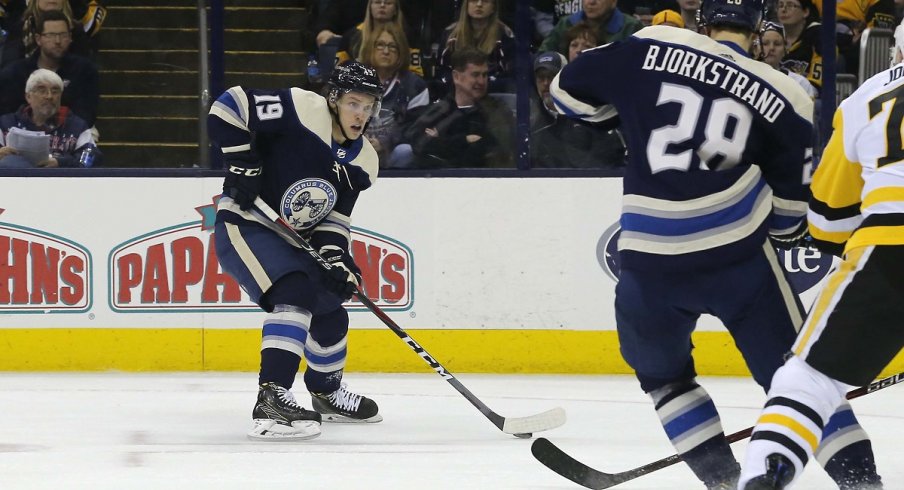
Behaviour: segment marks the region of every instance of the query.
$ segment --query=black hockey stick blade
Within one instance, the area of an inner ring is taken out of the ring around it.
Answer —
[[[597,490],[609,488],[658,470],[675,464],[681,461],[680,456],[676,454],[626,471],[615,473],[608,473],[597,470],[573,458],[545,438],[538,438],[532,443],[531,450],[534,457],[551,470],[583,487]],[[868,385],[847,392],[846,398],[850,400],[894,385],[904,381],[904,372],[872,382]],[[733,443],[750,437],[753,431],[753,427],[749,427],[726,436],[728,442]]]
[[[359,286],[355,295],[360,302],[430,366],[433,370],[450,384],[498,428],[503,432],[521,438],[530,438],[532,433],[549,430],[563,425],[566,420],[564,409],[558,407],[538,414],[522,417],[503,417],[492,410],[468,389],[418,343],[413,339],[365,294]],[[279,235],[288,238],[305,251],[322,266],[327,269],[331,267],[315,249],[259,197],[255,201],[254,206],[265,218],[264,224]]]

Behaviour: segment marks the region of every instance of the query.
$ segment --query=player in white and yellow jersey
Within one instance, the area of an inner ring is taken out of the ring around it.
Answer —
[[[768,400],[751,437],[739,487],[745,490],[785,488],[798,476],[820,442],[826,422],[851,387],[866,385],[901,351],[904,334],[904,186],[904,26],[897,27],[894,66],[868,80],[839,106],[834,118],[834,131],[811,183],[812,197],[808,214],[809,229],[817,246],[842,256],[842,261],[827,281],[793,347],[794,355],[774,375]],[[856,489],[880,489],[880,481]]]

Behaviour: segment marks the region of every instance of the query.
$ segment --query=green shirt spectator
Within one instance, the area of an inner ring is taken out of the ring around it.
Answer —
[[[616,8],[617,0],[585,0],[583,10],[561,19],[541,44],[539,51],[556,51],[566,56],[568,55],[568,48],[565,38],[565,34],[568,29],[579,22],[585,22],[597,27],[599,44],[604,44],[625,39],[644,27],[639,20],[622,12]]]

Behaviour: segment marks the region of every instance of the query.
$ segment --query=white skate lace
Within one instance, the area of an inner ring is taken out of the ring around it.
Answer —
[[[294,408],[302,408],[298,404],[292,392],[282,387],[277,385],[275,387],[280,399],[285,403]]]
[[[353,412],[357,411],[363,396],[347,391],[345,387],[344,383],[340,388],[329,395],[329,400],[335,407],[348,412]]]

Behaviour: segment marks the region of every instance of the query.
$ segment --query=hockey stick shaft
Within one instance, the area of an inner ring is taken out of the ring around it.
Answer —
[[[532,452],[539,461],[555,472],[585,487],[595,489],[606,489],[647,474],[673,465],[681,461],[681,457],[676,454],[632,469],[617,473],[606,473],[589,467],[571,457],[546,439],[540,437],[532,444]],[[875,381],[865,386],[849,391],[846,395],[846,399],[850,400],[894,385],[904,381],[904,371],[895,375]],[[752,426],[725,436],[728,442],[733,443],[750,437],[755,427]]]
[[[548,430],[564,424],[564,411],[556,409],[533,416],[512,419],[501,416],[492,410],[467,388],[451,373],[395,322],[366,295],[359,285],[356,289],[355,296],[361,303],[404,342],[438,374],[450,384],[498,428],[506,433],[518,434]],[[332,267],[319,253],[282,218],[259,197],[255,200],[255,208],[262,212],[268,220],[278,227],[275,231],[289,238],[323,267],[328,270]]]

